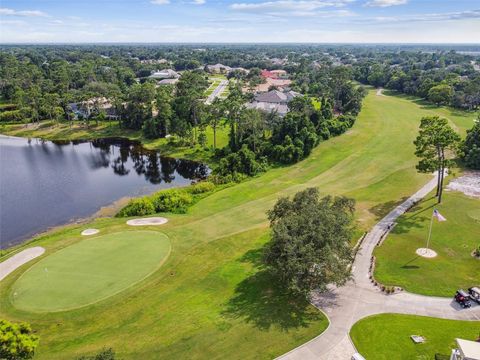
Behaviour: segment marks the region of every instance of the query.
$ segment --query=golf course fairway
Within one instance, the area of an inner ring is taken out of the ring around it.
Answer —
[[[141,231],[131,232],[126,231],[106,235],[82,241],[56,252],[40,261],[23,274],[12,289],[12,302],[18,309],[37,312],[49,312],[67,310],[87,305],[96,302],[119,292],[144,278],[160,267],[164,259],[168,256],[170,249],[170,243],[167,236],[158,232]]]
[[[398,96],[377,96],[375,90],[370,90],[355,125],[347,133],[321,143],[308,158],[292,166],[274,168],[261,175],[218,191],[196,203],[184,214],[168,214],[169,221],[160,228],[171,241],[172,249],[163,266],[142,281],[102,301],[96,296],[79,304],[60,304],[58,298],[51,304],[40,298],[41,289],[35,289],[38,298],[17,295],[18,300],[12,300],[12,294],[32,285],[27,265],[0,282],[0,317],[30,322],[41,339],[35,359],[72,359],[97,352],[106,346],[114,349],[120,359],[272,359],[321,334],[329,326],[326,317],[314,307],[285,293],[265,269],[261,260],[263,248],[270,239],[267,214],[280,196],[290,196],[308,187],[318,187],[322,195],[345,195],[355,199],[359,229],[366,231],[397,204],[415,192],[432,178],[429,174],[417,174],[413,143],[422,116],[444,114],[462,131],[474,124],[475,114],[425,106]],[[151,255],[144,249],[136,249],[140,244],[137,231],[126,225],[124,218],[100,218],[89,223],[87,227],[98,228],[103,235],[129,231],[134,242],[127,252],[118,254],[125,267],[138,266],[136,258],[140,252],[146,259]],[[46,248],[46,254],[68,254],[62,252],[81,243],[78,224],[49,233],[27,244]],[[74,307],[95,301],[95,305],[62,312],[34,313],[40,311],[55,311],[67,306]],[[45,268],[42,260],[31,267],[32,275]],[[153,266],[129,285],[153,271]],[[100,237],[81,240],[98,242]],[[63,296],[62,285],[57,291]],[[67,260],[58,260],[69,265]]]

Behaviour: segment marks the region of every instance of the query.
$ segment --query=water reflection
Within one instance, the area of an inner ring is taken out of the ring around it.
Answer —
[[[101,207],[107,205],[124,196],[140,196],[164,188],[188,185],[192,180],[206,177],[210,171],[206,165],[191,161],[175,159],[161,156],[157,152],[144,149],[139,143],[117,138],[102,139],[91,141],[44,141],[37,139],[28,139],[0,136],[0,247],[5,248],[49,227],[65,223],[74,218],[91,215]]]
[[[209,172],[209,168],[204,164],[192,161],[161,156],[158,152],[143,148],[139,142],[129,140],[120,138],[106,138],[93,140],[89,142],[81,141],[51,141],[60,149],[65,146],[87,143],[101,151],[91,152],[89,159],[90,165],[92,170],[111,167],[115,175],[126,176],[133,170],[139,175],[144,176],[146,180],[153,184],[170,183],[175,180],[175,172],[184,178],[193,180],[205,178]],[[130,169],[128,165],[130,159],[133,165]]]

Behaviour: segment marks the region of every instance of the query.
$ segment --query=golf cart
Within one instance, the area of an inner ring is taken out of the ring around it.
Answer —
[[[480,288],[478,287],[472,287],[468,289],[468,292],[470,296],[471,300],[475,301],[478,304],[480,304]]]
[[[470,297],[470,295],[462,289],[457,291],[454,297],[454,300],[463,308],[467,308],[471,307],[471,303],[469,299]]]

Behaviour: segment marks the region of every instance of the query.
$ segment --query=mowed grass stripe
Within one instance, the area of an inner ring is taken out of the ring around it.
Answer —
[[[170,251],[170,243],[168,237],[162,233],[145,231],[127,231],[97,237],[84,240],[66,248],[58,251],[38,262],[22,275],[12,288],[11,298],[14,305],[19,309],[38,312],[61,311],[91,304],[114,294],[139,281],[159,267]]]

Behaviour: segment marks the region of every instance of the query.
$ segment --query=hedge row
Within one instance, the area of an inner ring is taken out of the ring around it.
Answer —
[[[215,185],[211,182],[205,181],[184,188],[163,190],[149,196],[133,199],[123,208],[118,212],[117,217],[144,216],[154,214],[160,212],[185,213],[189,207],[201,198],[215,189]]]

